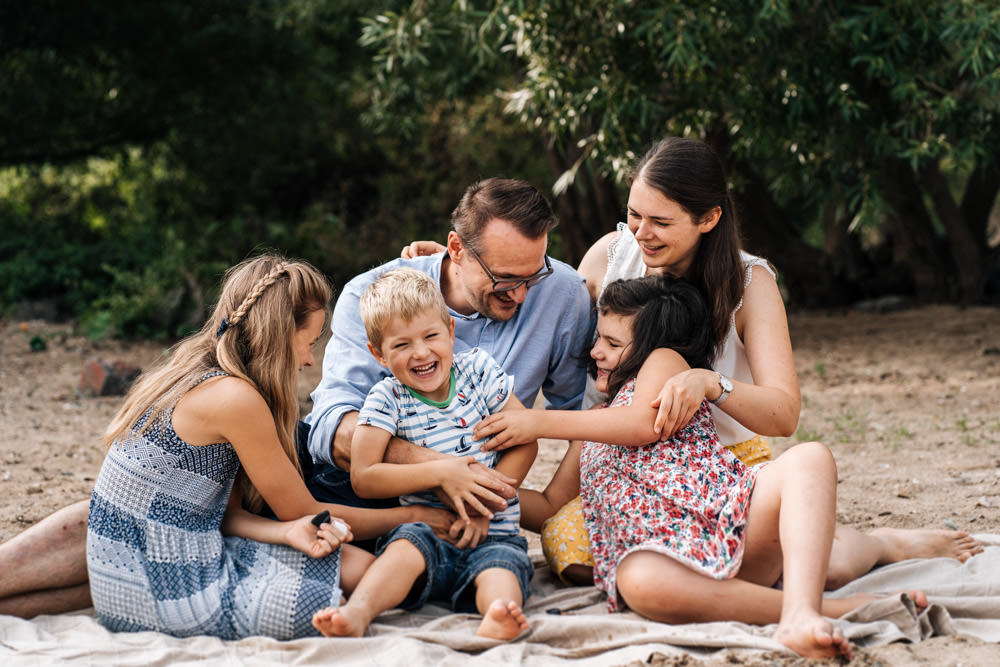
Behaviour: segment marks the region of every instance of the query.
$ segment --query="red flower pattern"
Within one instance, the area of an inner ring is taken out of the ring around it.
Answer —
[[[628,447],[586,441],[581,454],[581,497],[595,563],[594,578],[596,586],[607,593],[609,609],[614,612],[623,605],[616,591],[615,571],[622,558],[634,551],[650,550],[665,554],[706,575],[718,579],[731,578],[739,570],[743,553],[743,536],[750,499],[759,466],[750,469],[720,444],[708,404],[704,401],[689,423],[670,438],[642,447]],[[635,383],[634,378],[622,387],[609,406],[622,406],[631,404]]]

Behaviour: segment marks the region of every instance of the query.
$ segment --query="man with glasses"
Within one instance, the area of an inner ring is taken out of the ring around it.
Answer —
[[[544,196],[528,183],[505,179],[487,179],[469,187],[454,211],[445,253],[392,261],[350,280],[339,296],[331,322],[332,335],[324,355],[322,380],[312,395],[314,407],[306,421],[310,427],[308,449],[315,463],[308,484],[318,500],[360,506],[384,506],[384,502],[358,498],[350,485],[350,444],[357,416],[369,389],[388,373],[365,349],[366,338],[358,310],[360,295],[380,274],[403,265],[425,272],[437,281],[455,322],[455,353],[478,347],[488,352],[515,381],[514,392],[520,401],[530,407],[540,389],[551,408],[574,409],[580,405],[586,383],[580,360],[592,336],[592,306],[583,281],[573,268],[546,255],[548,233],[558,222]],[[386,453],[386,461],[404,463],[424,461],[434,453],[405,441],[393,439]],[[513,488],[498,475],[483,468],[480,481],[506,499],[513,497]]]
[[[390,262],[348,282],[338,300],[331,324],[333,334],[325,353],[322,380],[312,395],[315,404],[308,425],[299,423],[300,458],[311,490],[319,500],[358,506],[380,506],[377,501],[362,500],[353,493],[349,473],[350,442],[358,412],[370,388],[387,373],[368,352],[358,307],[360,294],[379,274],[402,265],[414,267],[436,278],[456,323],[455,352],[479,346],[489,352],[515,380],[515,393],[524,405],[531,405],[540,388],[552,407],[572,410],[580,405],[586,377],[577,359],[591,343],[591,303],[582,279],[572,267],[546,257],[547,234],[557,223],[546,199],[530,185],[517,181],[490,179],[469,187],[453,214],[446,254]],[[85,559],[88,501],[82,501],[63,508],[1,546],[0,553],[0,612],[29,618],[41,613],[61,613],[91,605]],[[479,466],[477,483],[497,491],[496,511],[513,495],[513,487],[498,472]],[[435,453],[394,438],[385,459],[408,463]],[[450,521],[431,528],[447,531]],[[312,458],[304,448],[307,437]]]

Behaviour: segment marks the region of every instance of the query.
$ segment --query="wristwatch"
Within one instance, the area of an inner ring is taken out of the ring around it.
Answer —
[[[721,393],[716,399],[710,399],[713,404],[720,405],[728,398],[733,389],[733,385],[731,380],[723,374],[717,372],[719,385],[721,388]]]

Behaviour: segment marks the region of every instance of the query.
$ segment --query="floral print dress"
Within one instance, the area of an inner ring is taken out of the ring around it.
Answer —
[[[624,605],[617,593],[615,576],[618,565],[625,556],[635,551],[648,550],[664,554],[708,576],[718,579],[733,578],[741,565],[747,514],[757,472],[763,464],[749,468],[720,444],[707,402],[703,402],[689,423],[669,438],[641,447],[628,447],[587,441],[583,447],[581,457],[581,494],[585,519],[592,543],[595,585],[608,594],[609,609],[615,612]],[[631,405],[635,384],[634,377],[624,385],[608,407]]]

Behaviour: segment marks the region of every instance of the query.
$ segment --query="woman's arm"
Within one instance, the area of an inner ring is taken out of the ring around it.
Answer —
[[[575,411],[529,410],[515,410],[497,413],[486,418],[476,428],[477,437],[491,437],[483,449],[503,448],[515,443],[538,438],[561,438],[571,440],[588,440],[626,446],[642,446],[658,440],[659,436],[653,428],[656,410],[649,406],[668,377],[689,368],[678,353],[663,348],[652,351],[637,375],[633,399],[630,405],[597,410]]]
[[[789,436],[796,431],[801,407],[801,395],[796,373],[785,308],[776,281],[764,267],[752,267],[752,282],[745,291],[743,307],[736,314],[737,331],[744,343],[748,364],[754,380],[753,384],[734,382],[734,390],[720,408],[747,428],[762,435]]]
[[[748,429],[762,435],[789,436],[794,432],[798,422],[801,400],[784,306],[774,278],[762,267],[752,267],[752,282],[744,292],[743,304],[735,316],[737,332],[744,344],[748,363],[754,382],[749,383],[732,380],[733,389],[727,399],[718,407]],[[669,378],[651,406],[658,408],[654,428],[667,437],[689,421],[694,412],[705,398],[716,399],[721,393],[718,375],[714,370],[692,369]]]

